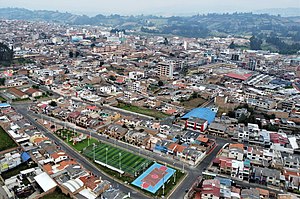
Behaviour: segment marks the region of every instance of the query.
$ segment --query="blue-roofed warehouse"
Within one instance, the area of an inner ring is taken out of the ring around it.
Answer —
[[[196,108],[187,113],[183,116],[182,115],[182,119],[189,119],[190,117],[202,119],[208,121],[208,124],[211,124],[214,120],[216,116],[216,113],[209,108]]]

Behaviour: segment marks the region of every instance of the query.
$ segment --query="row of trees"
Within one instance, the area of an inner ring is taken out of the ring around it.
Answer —
[[[279,53],[284,54],[293,54],[297,53],[300,49],[300,44],[298,43],[288,44],[285,42],[284,42],[279,38],[275,36],[271,36],[271,37],[266,38],[266,42],[273,45],[278,49]]]
[[[262,45],[265,40],[265,43],[272,45],[275,49],[276,48],[279,53],[284,54],[294,54],[298,53],[299,50],[300,52],[300,43],[296,42],[289,44],[285,42],[281,39],[275,35],[271,35],[267,37],[261,35],[255,36],[253,35],[250,39],[250,49],[253,50],[262,50]],[[233,41],[228,47],[228,48],[233,49],[237,48],[236,44]]]

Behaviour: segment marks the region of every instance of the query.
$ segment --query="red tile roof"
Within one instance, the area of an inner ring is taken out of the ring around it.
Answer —
[[[9,92],[14,95],[18,97],[23,97],[24,95],[28,95],[27,94],[18,89],[13,87],[14,88],[9,88],[8,91]]]
[[[25,93],[29,95],[31,95],[35,93],[36,92],[41,92],[39,90],[32,88],[30,88],[26,90]]]
[[[78,111],[73,111],[75,112],[71,112],[69,115],[70,118],[77,118],[81,113]]]
[[[43,167],[44,171],[50,175],[53,174],[52,168],[51,164],[44,164]]]
[[[100,179],[92,175],[88,176],[83,176],[79,178],[84,184],[84,185],[92,190],[94,190],[101,181]]]
[[[200,136],[196,139],[199,141],[205,143],[207,143],[209,139],[206,137]]]
[[[45,137],[38,137],[33,140],[34,143],[38,144],[46,140],[49,140],[49,138]]]
[[[215,179],[211,180],[204,180],[203,183],[201,193],[204,194],[213,194],[211,195],[218,197],[219,199],[220,195],[220,181]]]
[[[237,143],[235,144],[231,144],[229,145],[229,149],[236,148],[238,148],[243,150],[244,148],[244,144]]]
[[[182,153],[185,148],[188,148],[186,146],[178,145],[176,149],[178,150],[176,151]]]
[[[44,104],[39,107],[43,109],[47,107],[47,104]]]
[[[55,159],[56,159],[62,156],[67,156],[67,154],[66,153],[62,151],[58,151],[58,152],[51,154],[51,157]]]
[[[77,164],[77,162],[73,160],[65,160],[59,163],[61,165],[57,167],[59,170],[62,170],[66,168],[67,166]]]
[[[242,75],[234,73],[229,73],[225,75],[225,76],[236,79],[243,80],[243,81],[248,79],[248,78],[252,76],[252,74],[246,74]]]
[[[87,106],[87,109],[92,110],[97,110],[97,106]]]

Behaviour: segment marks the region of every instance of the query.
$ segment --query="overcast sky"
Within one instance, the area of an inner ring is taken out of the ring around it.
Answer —
[[[300,0],[206,0],[134,0],[0,0],[0,7],[17,7],[31,9],[35,10],[39,9],[50,10],[66,11],[79,14],[95,15],[98,14],[124,14],[128,15],[133,14],[133,15],[140,14],[154,14],[158,15],[185,14],[206,13],[211,12],[233,12],[237,11],[240,12],[251,11],[269,8],[277,8],[300,7]]]

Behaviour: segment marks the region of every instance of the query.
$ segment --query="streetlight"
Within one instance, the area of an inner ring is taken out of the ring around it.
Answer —
[[[88,140],[88,147],[90,144],[91,134],[91,130],[90,133]]]
[[[96,145],[94,143],[93,148],[93,153],[94,151],[93,155],[94,163],[95,161],[95,147]]]
[[[108,148],[106,146],[106,167],[107,165],[107,156]]]
[[[174,177],[174,183],[175,185],[176,177],[176,170],[173,175]]]
[[[165,195],[165,191],[164,188],[165,190],[164,179],[164,173],[163,175],[163,196]]]

